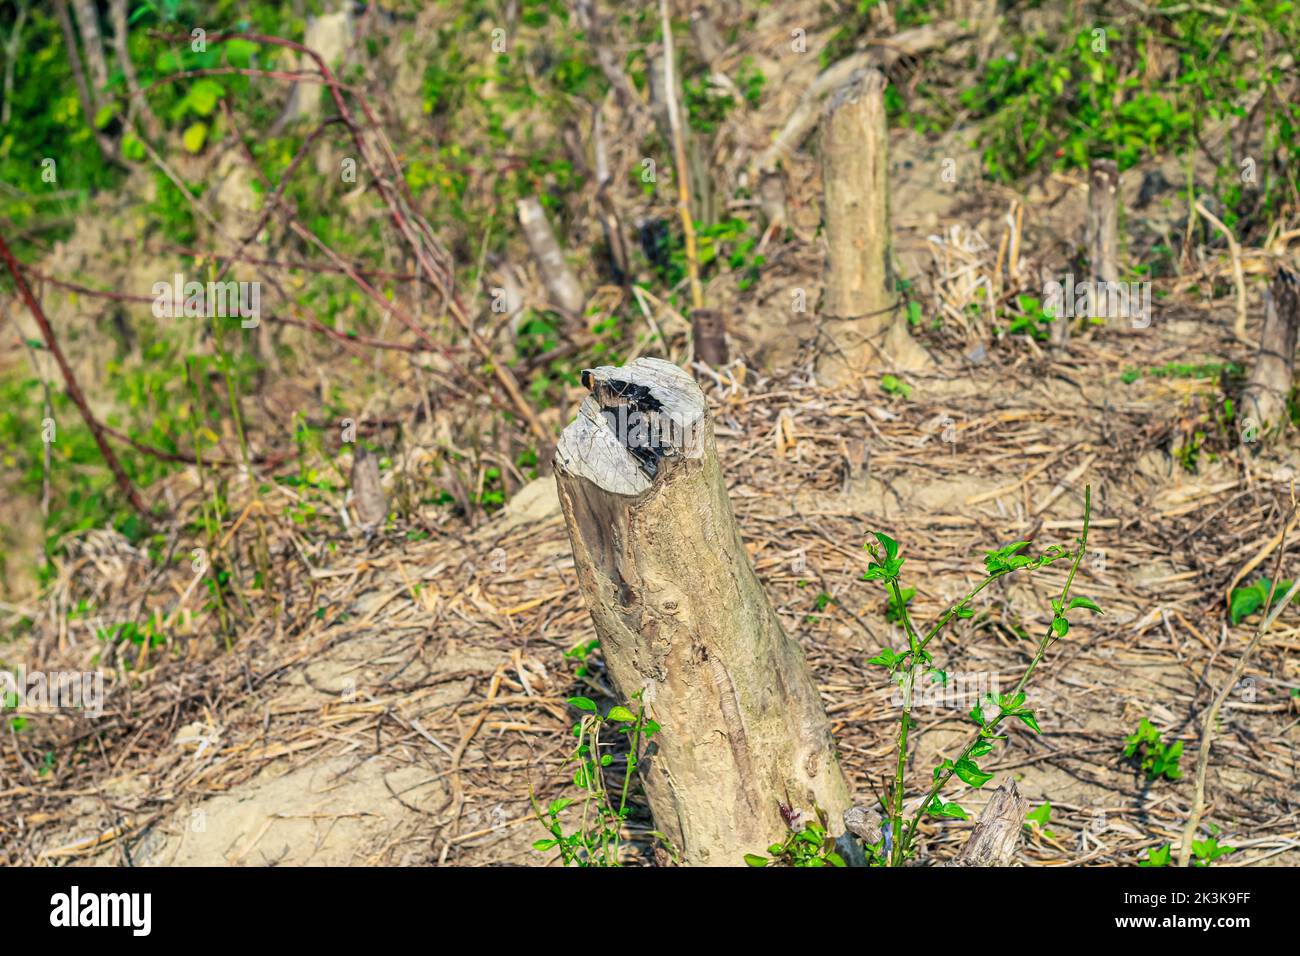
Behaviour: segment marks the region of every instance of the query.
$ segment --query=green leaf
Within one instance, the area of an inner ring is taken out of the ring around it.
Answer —
[[[233,39],[225,42],[225,50],[227,58],[231,65],[243,68],[248,67],[253,57],[258,50],[258,45],[250,41],[238,39]]]
[[[888,648],[883,648],[877,656],[869,660],[868,663],[886,667],[892,669],[896,663],[903,656]]]
[[[123,135],[121,145],[122,153],[125,158],[134,162],[142,161],[146,157],[146,152],[142,143],[136,135],[128,129]]]
[[[1234,626],[1261,607],[1267,599],[1267,584],[1261,587],[1262,581],[1250,586],[1232,591],[1230,606],[1230,616]]]
[[[1151,867],[1164,867],[1169,865],[1171,861],[1171,846],[1167,845],[1162,847],[1149,849],[1147,859],[1138,862],[1138,866]]]
[[[899,548],[897,542],[888,535],[881,532],[872,532],[884,550],[888,559],[892,559],[897,557]]]
[[[533,843],[532,848],[537,851],[545,851],[557,846],[559,841],[552,839],[539,839]]]
[[[623,723],[630,722],[635,722],[637,716],[624,706],[615,706],[608,712],[607,719],[611,721]]]
[[[1069,629],[1069,622],[1063,617],[1055,617],[1052,622],[1052,629],[1059,638],[1065,636]]]
[[[1050,820],[1051,812],[1051,806],[1050,802],[1045,801],[1041,806],[1026,814],[1026,827],[1031,823],[1036,824],[1040,827],[1045,827]]]
[[[196,122],[188,127],[183,133],[182,140],[185,149],[192,154],[196,154],[202,150],[207,138],[207,124]]]
[[[103,106],[97,111],[93,120],[93,124],[96,129],[101,130],[105,128],[113,118],[116,113],[116,109],[115,105],[110,103]]]
[[[943,802],[936,797],[929,809],[930,813],[937,817],[961,819],[969,819],[967,812],[958,804],[954,802]]]
[[[767,866],[769,861],[764,857],[754,854],[745,854],[744,859],[747,865],[751,867],[761,868]]]
[[[911,386],[897,377],[891,374],[886,374],[881,377],[880,384],[881,389],[888,394],[900,395],[905,400],[910,397]]]
[[[1075,597],[1070,601],[1069,609],[1073,609],[1077,607],[1082,607],[1099,614],[1104,613],[1100,607],[1095,602],[1088,598],[1082,597]]]
[[[223,86],[218,82],[209,78],[201,78],[195,82],[182,101],[182,105],[198,116],[205,117],[211,114],[225,91]]]
[[[982,771],[974,762],[967,758],[963,758],[955,764],[955,772],[958,777],[969,785],[978,789],[993,778],[993,774]]]
[[[568,698],[567,703],[581,710],[595,713],[597,710],[597,706],[594,701],[586,697],[579,696]]]
[[[1033,730],[1037,734],[1041,734],[1040,728],[1032,711],[1028,710],[1022,710],[1013,714]]]
[[[842,857],[837,853],[833,851],[826,853],[825,860],[834,867],[845,868],[846,864]]]

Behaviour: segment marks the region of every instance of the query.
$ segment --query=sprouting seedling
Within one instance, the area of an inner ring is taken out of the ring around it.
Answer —
[[[1179,763],[1183,750],[1183,741],[1179,740],[1167,745],[1163,742],[1160,732],[1144,716],[1135,732],[1125,738],[1123,756],[1136,762],[1149,781],[1153,782],[1163,776],[1170,780],[1177,780],[1181,778]]]
[[[1025,553],[1031,542],[1021,540],[985,554],[986,575],[980,583],[943,613],[924,634],[914,625],[910,608],[911,589],[904,591],[899,581],[904,560],[898,542],[884,532],[874,532],[863,548],[872,556],[863,579],[881,581],[888,594],[890,612],[895,612],[908,643],[904,649],[883,648],[869,663],[885,667],[902,690],[902,710],[899,717],[894,777],[884,805],[889,838],[884,856],[890,866],[899,866],[914,853],[917,833],[923,815],[964,819],[969,815],[958,803],[942,799],[940,793],[953,776],[978,789],[994,776],[981,769],[977,761],[995,750],[996,742],[1007,738],[997,732],[1003,721],[1014,717],[1036,734],[1041,732],[1034,712],[1026,706],[1025,686],[1050,647],[1069,633],[1069,613],[1079,607],[1101,614],[1101,608],[1091,599],[1071,595],[1074,578],[1086,550],[1091,514],[1090,486],[1085,488],[1082,529],[1073,550],[1054,545],[1035,557]],[[905,773],[909,751],[909,733],[912,728],[913,691],[921,674],[937,670],[927,646],[952,620],[972,617],[970,602],[992,582],[1011,573],[1039,569],[1061,559],[1070,559],[1071,566],[1059,596],[1052,601],[1052,621],[1037,644],[1036,652],[1012,691],[1003,695],[985,694],[968,715],[979,731],[954,759],[945,759],[933,769],[930,786],[910,819],[904,819]]]
[[[1050,838],[1055,838],[1056,834],[1047,827],[1051,817],[1051,805],[1049,801],[1045,801],[1042,805],[1026,814],[1024,826],[1037,831]]]
[[[1236,847],[1220,845],[1216,836],[1212,836],[1202,841],[1193,841],[1192,845],[1194,857],[1192,867],[1208,867],[1216,860],[1223,856],[1236,852]]]
[[[660,730],[660,725],[649,717],[639,691],[634,697],[637,707],[636,713],[624,706],[615,706],[602,716],[595,702],[586,697],[569,698],[568,703],[584,714],[572,730],[578,742],[567,762],[576,765],[573,780],[581,795],[577,798],[558,798],[543,809],[530,791],[530,795],[535,815],[550,835],[533,843],[533,849],[542,852],[557,849],[565,865],[608,867],[621,865],[622,830],[630,812],[631,785],[640,762],[642,744]],[[623,760],[622,778],[614,791],[607,786],[606,771],[616,763],[611,743],[601,738],[603,730],[626,735],[628,751]],[[580,802],[581,817],[576,829],[566,834],[562,817],[566,810]],[[656,832],[651,834],[667,844],[667,837]]]
[[[786,840],[767,847],[767,856],[756,854],[745,854],[745,862],[752,867],[764,867],[772,865],[786,865],[798,867],[843,867],[847,864],[835,850],[835,839],[829,834],[827,814],[819,807],[815,809],[815,819],[804,821],[799,813],[783,803],[780,810],[789,830]]]
[[[1149,848],[1145,859],[1139,860],[1137,865],[1140,867],[1166,867],[1170,865],[1172,854],[1171,846],[1166,844],[1162,846]]]

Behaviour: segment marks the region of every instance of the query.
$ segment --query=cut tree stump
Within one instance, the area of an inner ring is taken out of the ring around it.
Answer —
[[[1295,274],[1280,266],[1272,281],[1266,300],[1266,313],[1258,354],[1242,396],[1242,442],[1248,444],[1277,429],[1286,418],[1286,402],[1294,381],[1297,333],[1300,328],[1300,285]]]
[[[1119,283],[1118,193],[1119,173],[1115,160],[1093,160],[1090,166],[1087,229],[1087,245],[1092,283]],[[1090,313],[1096,314],[1095,308]]]
[[[359,524],[364,531],[372,531],[381,526],[388,516],[388,503],[382,484],[377,459],[362,444],[357,444],[354,449],[350,480],[353,501]]]
[[[1028,810],[1028,802],[1019,792],[1014,781],[1009,779],[992,796],[958,856],[941,865],[951,867],[1008,866],[1020,844],[1021,833]],[[843,818],[847,829],[869,846],[881,842],[885,821],[880,812],[872,807],[856,806],[846,811]],[[905,865],[924,865],[924,861],[914,861]]]
[[[967,842],[957,857],[944,865],[960,867],[1008,866],[1020,844],[1024,823],[1028,810],[1028,801],[1019,792],[1014,780],[1008,779],[994,794],[984,809]]]
[[[827,257],[819,324],[817,378],[827,385],[843,385],[857,381],[871,370],[889,366],[916,371],[932,363],[927,353],[912,338],[897,303],[891,279],[886,110],[884,103],[885,77],[875,69],[858,74],[835,94],[822,125],[821,148]]]
[[[640,767],[654,820],[688,865],[743,865],[744,853],[761,853],[788,833],[778,804],[826,811],[836,836],[843,834],[842,813],[852,805],[822,704],[800,647],[786,635],[757,578],[740,537],[722,475],[704,395],[688,373],[660,359],[640,358],[626,366],[585,370],[582,381],[590,391],[556,448],[555,471],[583,598],[591,613],[612,687],[624,705],[640,692],[651,716],[662,725]]]
[[[729,353],[725,335],[725,323],[722,311],[710,309],[696,309],[691,312],[693,355],[695,361],[702,362],[715,368],[726,365],[729,361]]]
[[[774,169],[762,172],[759,183],[759,196],[760,208],[765,230],[777,231],[788,226],[789,218],[785,184],[781,171]]]
[[[518,201],[519,220],[530,249],[538,264],[551,306],[571,317],[580,317],[586,300],[581,285],[568,265],[550,224],[540,203],[536,197],[526,197]]]

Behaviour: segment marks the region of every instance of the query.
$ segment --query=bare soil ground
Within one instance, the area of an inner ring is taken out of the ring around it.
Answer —
[[[917,379],[910,401],[858,392],[835,395],[788,377],[711,387],[720,454],[752,558],[787,628],[804,645],[819,682],[852,783],[865,800],[886,770],[892,744],[890,686],[865,660],[891,641],[881,593],[860,579],[866,529],[883,528],[901,540],[922,621],[978,580],[982,550],[1014,540],[1068,544],[1078,529],[1083,482],[1094,485],[1095,524],[1078,591],[1096,598],[1108,613],[1080,624],[1049,656],[1031,695],[1044,734],[1014,730],[993,771],[1015,776],[1033,804],[1052,803],[1051,834],[1032,833],[1022,853],[1025,863],[1133,862],[1141,849],[1174,839],[1189,804],[1190,781],[1146,783],[1120,759],[1121,739],[1144,716],[1192,750],[1198,715],[1249,637],[1249,626],[1227,626],[1225,592],[1241,566],[1268,549],[1289,509],[1288,457],[1221,460],[1192,475],[1157,449],[1185,411],[1185,398],[1162,380],[1122,383],[1118,373],[1136,349],[1146,365],[1187,357],[1193,331],[1207,353],[1223,354],[1225,317],[1208,313],[1142,332],[1098,331],[1099,340],[1055,360],[1014,347],[992,353],[999,388],[952,396],[964,366],[948,360],[932,379]],[[15,812],[0,826],[6,857],[14,863],[539,863],[527,794],[550,798],[565,790],[569,694],[583,690],[563,652],[594,635],[576,589],[565,529],[548,479],[540,479],[488,524],[415,542],[395,537],[341,539],[331,560],[309,565],[287,540],[277,559],[296,583],[290,595],[229,651],[162,660],[115,687],[99,721],[55,719],[37,729],[60,754],[57,775],[28,775],[7,752],[3,793]],[[1208,817],[1239,850],[1226,864],[1300,861],[1296,803],[1297,619],[1287,614],[1248,671],[1251,683],[1230,699],[1210,770]],[[996,675],[1007,684],[1024,664],[1064,569],[1053,568],[1006,589],[991,588],[975,618],[948,634],[937,656],[950,672]],[[70,661],[96,648],[59,610],[80,593],[97,593],[105,605],[140,597],[141,557],[103,533],[88,536],[59,586],[43,635]],[[961,702],[923,710],[916,775],[963,731]],[[932,829],[929,851],[942,856],[968,825],[957,822]],[[954,422],[957,441],[943,442],[938,422]],[[854,461],[853,442],[866,442],[867,459]]]

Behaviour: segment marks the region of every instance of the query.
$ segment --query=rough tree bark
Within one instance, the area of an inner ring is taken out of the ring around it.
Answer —
[[[18,52],[20,47],[23,28],[28,14],[28,3],[24,0],[20,0],[16,5],[15,18],[9,35],[4,43],[3,105],[0,109],[0,126],[8,126],[11,115],[14,71]]]
[[[1008,866],[1020,844],[1024,823],[1028,809],[1028,801],[1019,792],[1014,781],[1009,779],[995,792],[983,811],[967,842],[957,857],[945,865],[960,867]]]
[[[1294,273],[1280,267],[1274,276],[1266,302],[1266,315],[1257,358],[1242,396],[1242,441],[1249,444],[1262,435],[1275,429],[1286,417],[1286,401],[1294,382],[1297,333],[1300,328],[1300,286]]]
[[[141,117],[148,134],[155,137],[159,134],[160,126],[146,99],[139,95],[140,88],[129,49],[128,0],[110,0],[110,15],[113,33],[113,48],[119,67],[122,71],[129,98],[129,111],[134,111]]]
[[[816,803],[836,827],[851,804],[822,703],[799,646],[786,635],[764,593],[740,539],[716,453],[711,423],[701,390],[686,372],[659,359],[641,358],[623,368],[603,367],[582,373],[590,393],[558,442],[554,467],[583,597],[592,615],[612,685],[624,702],[639,692],[662,729],[642,765],[644,783],[656,824],[671,840],[687,864],[742,865],[744,853],[760,852],[788,832],[778,804],[811,811]]]
[[[721,310],[698,309],[691,312],[693,355],[694,359],[714,367],[726,365],[729,360],[729,353],[725,336],[725,321]]]
[[[109,76],[101,34],[99,28],[97,7],[93,0],[72,0],[72,6],[81,36],[91,83],[90,94],[92,106],[98,110]],[[87,118],[93,123],[94,115]]]
[[[383,489],[377,458],[360,443],[354,447],[350,480],[352,499],[359,525],[363,530],[369,532],[381,526],[387,518],[389,509],[386,495]]]
[[[93,98],[83,71],[76,33],[66,0],[56,0],[55,9],[67,48],[70,66],[76,86],[84,120],[94,132],[96,142],[104,158],[115,163],[121,162],[116,145],[110,137],[94,127],[94,121],[97,111],[96,100]]]
[[[888,365],[914,370],[929,365],[929,357],[910,335],[897,304],[890,276],[887,125],[884,101],[885,77],[878,71],[869,69],[844,86],[833,98],[823,124],[821,139],[825,229],[828,251],[820,318],[817,377],[827,384],[840,385],[855,381],[871,368]]]
[[[952,867],[1008,866],[1020,844],[1022,830],[1028,809],[1028,802],[1019,792],[1014,780],[1008,779],[992,796],[958,856],[942,865]],[[860,838],[865,844],[872,845],[881,842],[883,818],[876,809],[856,805],[844,813],[844,821],[848,831]]]
[[[540,203],[536,197],[526,197],[518,201],[519,220],[531,251],[538,263],[551,305],[572,318],[581,316],[585,300],[581,285],[568,265],[550,224]]]
[[[1092,282],[1119,283],[1118,196],[1119,175],[1117,164],[1111,160],[1094,160],[1090,165],[1087,229],[1087,244]]]

